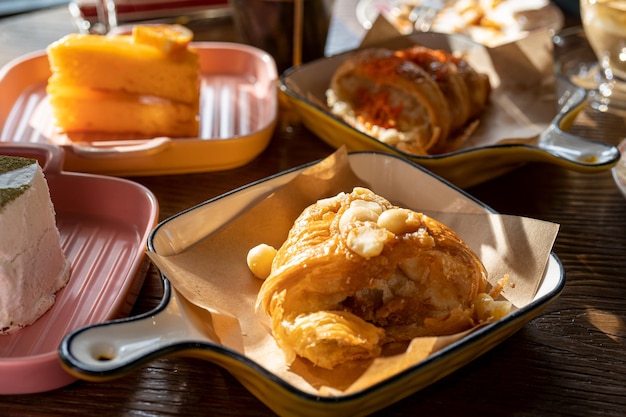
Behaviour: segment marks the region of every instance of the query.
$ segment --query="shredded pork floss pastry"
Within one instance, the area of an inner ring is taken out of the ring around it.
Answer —
[[[261,278],[266,278],[257,297],[257,312],[271,317],[272,334],[290,363],[298,356],[308,359],[317,366],[328,369],[353,360],[374,358],[380,355],[385,344],[410,340],[415,337],[453,334],[505,315],[511,308],[507,301],[494,301],[495,293],[487,294],[486,270],[478,257],[453,230],[426,215],[392,205],[389,201],[367,189],[357,187],[351,192],[320,200],[305,209],[295,221],[284,244],[276,251],[262,244],[250,251],[247,265]],[[263,263],[271,263],[264,273]]]
[[[380,48],[363,49],[352,54],[338,67],[332,77],[330,87],[326,92],[327,104],[332,113],[353,127],[375,138],[404,152],[417,155],[440,154],[457,150],[477,127],[478,119],[486,106],[491,92],[491,85],[487,75],[477,72],[463,59],[441,50],[435,50],[420,46],[413,47],[397,51]]]

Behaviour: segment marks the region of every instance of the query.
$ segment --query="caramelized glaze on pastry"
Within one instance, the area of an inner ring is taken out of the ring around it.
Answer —
[[[332,77],[330,87],[327,91],[327,103],[332,113],[340,117],[349,124],[381,141],[408,153],[420,155],[444,153],[457,149],[466,137],[468,125],[480,115],[485,107],[491,90],[488,77],[475,71],[465,60],[444,51],[417,46],[396,51],[379,48],[365,49],[354,53],[339,66]]]
[[[257,312],[271,317],[272,333],[290,363],[298,356],[308,359],[317,366],[328,369],[349,361],[378,357],[385,343],[410,340],[415,337],[453,334],[470,328],[483,320],[475,314],[475,300],[485,300],[487,283],[485,269],[479,258],[454,231],[426,215],[392,205],[389,201],[367,189],[357,187],[352,192],[321,200],[305,209],[296,220],[284,243],[275,254],[269,275],[262,285],[257,298]]]

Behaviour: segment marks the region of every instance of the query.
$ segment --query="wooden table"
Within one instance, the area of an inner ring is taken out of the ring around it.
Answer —
[[[539,316],[505,342],[453,374],[376,414],[382,416],[431,415],[503,416],[626,416],[626,201],[617,189],[609,171],[586,175],[542,163],[533,163],[466,191],[500,212],[544,219],[562,225],[554,250],[564,265],[568,282],[562,295]],[[141,416],[269,416],[274,414],[223,369],[207,361],[179,357],[158,360],[120,379],[102,383],[79,381],[58,390],[37,394],[0,397],[0,416],[83,416],[108,415]],[[268,149],[247,166],[224,172],[133,178],[153,191],[159,201],[162,219],[232,189],[278,172],[328,155],[333,150],[300,125],[290,132],[278,129]],[[73,29],[65,9],[54,9],[0,21],[0,58],[3,63],[24,53],[45,47],[48,43]],[[614,144],[626,135],[626,120],[585,110],[577,119],[573,133]],[[161,298],[161,285],[157,271],[151,266],[133,314],[145,312],[156,306]],[[354,22],[330,30],[339,49],[357,45],[361,34]],[[337,17],[351,19],[355,0],[344,0]]]

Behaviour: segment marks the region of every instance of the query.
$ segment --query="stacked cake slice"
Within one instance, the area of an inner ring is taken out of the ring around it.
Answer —
[[[48,81],[47,90],[56,125],[66,133],[77,132],[131,133],[141,137],[166,136],[171,137],[198,137],[200,83],[198,55],[188,44],[192,36],[190,31],[173,26],[136,26],[131,35],[108,36],[71,34],[50,45],[47,50],[52,73]]]

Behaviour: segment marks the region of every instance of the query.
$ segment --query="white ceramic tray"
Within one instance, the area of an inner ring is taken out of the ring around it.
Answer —
[[[224,367],[255,395],[281,416],[364,416],[382,408],[428,385],[459,368],[490,349],[518,330],[538,314],[560,294],[565,284],[564,270],[556,255],[550,254],[544,275],[536,277],[541,283],[532,300],[502,319],[466,336],[411,367],[366,389],[345,395],[325,396],[311,394],[266,369],[250,357],[218,341],[212,335],[210,312],[185,300],[164,276],[164,297],[162,303],[153,311],[141,316],[83,328],[68,335],[60,347],[60,357],[65,367],[76,377],[94,381],[120,377],[136,368],[165,355],[185,354],[203,358]],[[348,155],[351,169],[373,190],[408,207],[418,207],[422,210],[455,213],[488,214],[493,210],[411,162],[394,155],[368,152]],[[163,256],[180,254],[196,244],[211,238],[212,234],[244,210],[265,197],[298,175],[305,167],[301,167],[241,188],[191,208],[160,223],[150,236],[148,250]],[[229,292],[246,285],[234,281],[251,278],[247,273],[245,277],[229,276],[218,278],[211,285],[224,290],[217,298],[228,301],[232,314],[251,314],[253,299]],[[220,263],[215,254],[203,252],[203,261],[210,265]]]

